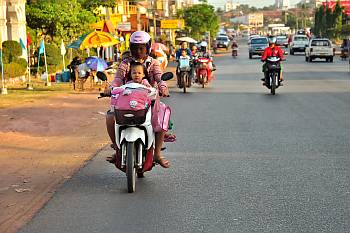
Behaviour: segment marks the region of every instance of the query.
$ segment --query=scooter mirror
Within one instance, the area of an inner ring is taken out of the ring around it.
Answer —
[[[172,72],[166,72],[162,74],[161,79],[163,81],[167,81],[173,78],[174,76]]]
[[[98,78],[99,79],[103,81],[107,81],[107,77],[103,72],[99,71],[96,73],[96,75]]]

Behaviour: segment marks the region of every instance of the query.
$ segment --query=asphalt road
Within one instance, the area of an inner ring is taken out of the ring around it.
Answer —
[[[173,166],[167,170],[158,167],[146,174],[146,178],[137,180],[137,192],[129,195],[126,191],[126,176],[104,161],[104,157],[112,153],[110,149],[103,150],[84,168],[62,186],[44,208],[20,232],[24,233],[85,232],[169,233],[210,232],[216,233],[231,232],[271,232],[292,233],[349,232],[350,226],[350,81],[348,62],[336,58],[334,63],[317,62],[305,63],[303,56],[288,56],[284,68],[285,85],[277,90],[277,94],[273,96],[260,84],[261,64],[259,58],[250,60],[245,46],[241,47],[238,59],[222,54],[216,58],[216,79],[208,88],[192,87],[186,95],[175,87],[166,102],[172,106],[177,142],[169,145],[166,154]]]

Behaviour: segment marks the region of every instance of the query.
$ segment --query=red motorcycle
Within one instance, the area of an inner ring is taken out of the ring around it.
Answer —
[[[211,69],[210,64],[212,64],[212,60],[211,58],[203,57],[199,57],[196,62],[197,64],[196,74],[196,78],[199,84],[202,85],[203,89],[205,86],[205,85],[209,83],[211,79]]]
[[[234,47],[233,49],[232,47],[232,57],[235,58],[238,56],[238,47]]]
[[[233,43],[231,47],[232,49],[232,57],[235,58],[238,56],[238,47],[237,43]]]

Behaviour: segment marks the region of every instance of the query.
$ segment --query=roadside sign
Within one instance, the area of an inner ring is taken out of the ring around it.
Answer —
[[[178,20],[161,20],[161,28],[164,29],[181,29],[185,27],[185,23],[184,20],[180,19],[176,19]]]
[[[129,22],[121,22],[123,23],[119,23],[117,29],[120,31],[131,31],[131,23]]]

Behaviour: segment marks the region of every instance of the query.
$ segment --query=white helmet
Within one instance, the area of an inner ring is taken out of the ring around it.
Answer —
[[[151,51],[151,38],[149,34],[147,32],[143,31],[137,31],[133,33],[132,34],[130,37],[130,49],[131,49],[135,46],[139,44],[145,44],[147,48],[147,54],[149,55]]]
[[[207,47],[208,45],[209,44],[205,41],[202,41],[200,44],[201,47]]]

